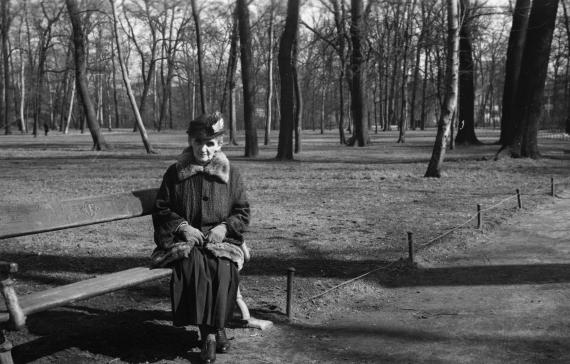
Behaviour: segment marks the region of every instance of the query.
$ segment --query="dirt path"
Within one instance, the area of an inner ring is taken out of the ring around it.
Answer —
[[[437,264],[422,263],[416,273],[395,283],[395,288],[380,287],[378,292],[351,306],[347,309],[338,311],[323,324],[311,324],[316,321],[296,320],[292,325],[279,325],[270,331],[261,333],[251,332],[236,337],[234,355],[220,356],[219,362],[326,363],[346,362],[369,363],[407,363],[411,362],[456,363],[570,363],[570,195],[565,194],[531,212],[519,214],[495,231],[489,233]]]

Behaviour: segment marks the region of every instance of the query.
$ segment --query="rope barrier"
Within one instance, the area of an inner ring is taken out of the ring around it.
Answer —
[[[370,274],[379,270],[386,269],[395,264],[396,264],[396,261],[393,262],[384,266],[378,267],[370,271],[356,277],[332,287],[321,293],[304,300],[299,303],[302,304],[311,301],[324,295],[334,290],[352,282],[364,277]]]
[[[386,265],[377,267],[370,271],[364,273],[358,276],[334,286],[320,293],[302,301],[298,304],[303,304],[314,300],[325,295],[330,292],[380,270],[386,269],[396,264],[399,261],[395,261]],[[464,226],[476,218],[477,218],[477,213],[461,224],[433,238],[426,242],[418,245],[421,248],[425,247],[440,239]],[[514,198],[518,197],[516,193],[514,195],[507,197],[495,204],[480,211],[481,212],[488,211]],[[554,185],[570,183],[570,177],[562,180],[563,182],[559,182]],[[534,192],[538,192],[542,187],[538,187],[530,193],[525,194],[530,195]],[[525,186],[528,186],[528,182]]]

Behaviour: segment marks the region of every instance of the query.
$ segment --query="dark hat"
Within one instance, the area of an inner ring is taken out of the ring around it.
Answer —
[[[195,138],[208,139],[214,138],[224,134],[225,133],[224,126],[224,121],[221,113],[217,111],[211,114],[203,114],[198,117],[190,122],[187,131],[188,135]]]

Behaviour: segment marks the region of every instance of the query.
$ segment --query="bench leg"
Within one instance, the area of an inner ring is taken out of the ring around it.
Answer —
[[[242,318],[242,320],[246,321],[250,319],[251,317],[247,306],[244,300],[239,287],[238,286],[237,293],[236,302],[241,312]]]
[[[11,353],[12,345],[7,339],[4,334],[3,330],[0,330],[0,364],[13,364],[13,361]]]
[[[6,306],[10,315],[10,321],[14,328],[19,330],[25,326],[26,317],[21,308],[19,304],[18,298],[15,291],[13,286],[14,282],[12,278],[8,278],[0,281],[0,286],[3,296],[5,300]]]
[[[272,326],[273,324],[271,321],[258,319],[251,317],[247,306],[244,300],[243,300],[239,286],[237,292],[236,302],[241,312],[243,322],[246,322],[246,327],[257,328],[263,330],[268,328]]]

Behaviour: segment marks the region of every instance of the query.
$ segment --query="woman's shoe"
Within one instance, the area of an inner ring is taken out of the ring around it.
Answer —
[[[202,363],[208,363],[206,364],[214,363],[216,359],[216,342],[214,338],[210,338],[208,334],[208,337],[204,339],[203,340],[201,352],[200,357],[202,361]]]
[[[228,339],[224,328],[221,328],[216,330],[215,338],[216,340],[216,351],[219,353],[226,353],[230,350],[231,345]]]

